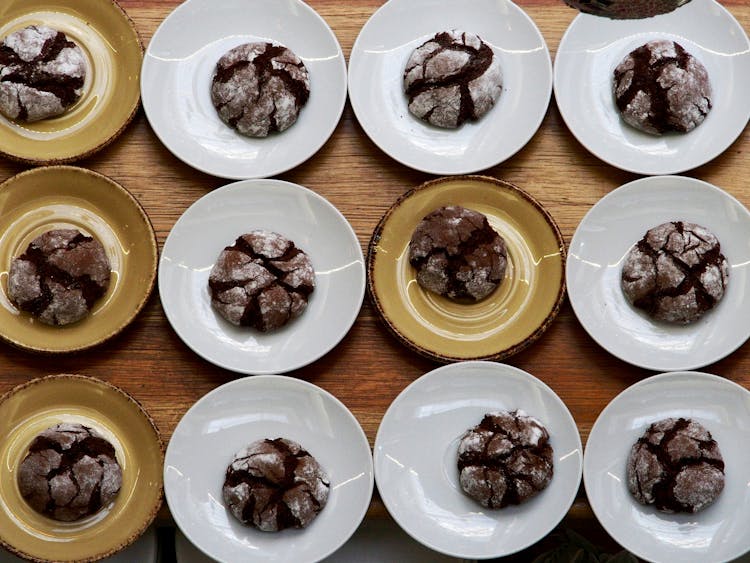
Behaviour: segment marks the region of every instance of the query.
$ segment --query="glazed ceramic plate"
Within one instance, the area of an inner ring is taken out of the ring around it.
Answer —
[[[733,559],[750,550],[750,537],[746,532],[746,523],[750,517],[750,489],[747,485],[747,468],[750,464],[750,451],[744,446],[750,427],[750,392],[738,385],[721,377],[697,372],[672,372],[649,377],[623,391],[602,411],[590,432],[584,456],[584,483],[592,509],[603,526],[616,541],[633,554],[650,561],[719,563]],[[686,417],[701,423],[718,443],[725,462],[725,489],[714,503],[697,514],[662,514],[653,507],[639,504],[629,492],[626,479],[626,466],[631,447],[651,423],[670,417]]]
[[[68,561],[91,560],[111,555],[132,543],[149,527],[162,503],[162,446],[159,434],[150,417],[135,400],[119,388],[94,378],[72,375],[57,375],[33,380],[15,388],[0,399],[0,433],[4,438],[0,445],[0,461],[4,470],[0,474],[0,545],[23,557],[39,561]],[[47,518],[34,511],[21,497],[17,484],[17,468],[25,456],[29,445],[42,430],[62,422],[79,423],[95,429],[112,443],[123,472],[122,488],[113,503],[92,516],[71,523],[59,522]]]
[[[277,180],[245,180],[217,189],[198,200],[176,222],[164,245],[159,268],[159,290],[164,311],[173,328],[186,344],[205,359],[221,367],[242,373],[281,373],[302,367],[324,355],[344,337],[354,322],[362,304],[365,285],[364,261],[357,237],[344,216],[324,198],[301,186]],[[249,327],[236,327],[219,315],[212,307],[208,286],[210,272],[218,255],[241,235],[255,229],[275,231],[290,239],[310,257],[316,274],[316,287],[303,314],[278,330],[264,333]]]
[[[564,242],[555,222],[539,203],[516,186],[493,178],[478,176],[464,176],[433,180],[404,194],[381,219],[371,238],[368,255],[368,288],[375,307],[389,330],[404,344],[420,354],[439,361],[453,361],[473,359],[502,359],[522,350],[540,336],[556,316],[564,295]],[[422,218],[437,208],[456,204],[485,214],[491,226],[504,238],[508,252],[506,278],[490,296],[474,304],[458,303],[421,288],[416,281],[416,274],[408,259],[408,248],[412,233]]]
[[[139,77],[143,54],[142,46],[133,23],[114,0],[4,0],[0,9],[0,39],[29,25],[46,25],[62,31],[82,48],[88,64],[88,70],[83,94],[78,102],[60,116],[33,123],[13,122],[0,115],[0,153],[13,159],[33,164],[44,164],[68,162],[88,156],[112,142],[132,119],[139,105]]]
[[[576,316],[592,338],[610,353],[632,364],[657,371],[669,371],[702,367],[723,358],[743,344],[750,334],[747,318],[750,314],[750,303],[745,297],[745,289],[750,281],[750,212],[732,196],[710,184],[688,177],[668,176],[640,179],[617,188],[599,201],[584,217],[571,240],[566,268],[569,298]],[[729,279],[724,297],[714,309],[692,324],[676,325],[655,321],[629,304],[621,289],[621,268],[625,256],[650,228],[674,220],[693,222],[706,227],[716,235],[730,266]]]
[[[123,330],[136,316],[145,304],[155,283],[158,250],[154,231],[146,214],[138,202],[126,189],[106,176],[81,168],[66,166],[56,166],[33,169],[14,176],[0,185],[0,338],[12,344],[30,351],[52,353],[79,351],[108,340]],[[49,230],[58,228],[74,228],[97,239],[104,247],[112,267],[110,286],[106,294],[96,302],[89,316],[76,323],[60,327],[46,325],[37,321],[27,313],[19,312],[7,296],[8,273],[12,259],[23,253],[34,238]]]
[[[360,563],[383,563],[397,561],[407,561],[411,563],[468,563],[468,560],[460,560],[439,554],[412,539],[392,519],[385,517],[366,517],[353,536],[340,548],[331,555],[323,559],[322,563],[349,563],[353,561]],[[189,542],[185,536],[178,529],[175,539],[176,563],[212,563],[216,561],[204,554]]]
[[[378,490],[389,512],[407,533],[430,548],[450,556],[481,559],[500,557],[517,552],[541,539],[557,525],[572,505],[579,487],[582,469],[582,447],[576,424],[563,402],[548,386],[528,373],[511,366],[489,362],[465,362],[441,367],[422,376],[401,392],[385,413],[375,440],[374,461]],[[458,481],[457,452],[460,439],[466,431],[480,423],[485,414],[495,411],[520,409],[540,420],[550,433],[550,443],[554,451],[554,475],[548,487],[524,504],[489,511],[463,493]]]
[[[548,107],[552,89],[552,67],[546,43],[535,24],[525,12],[509,0],[478,0],[469,4],[447,0],[390,0],[374,13],[362,29],[353,46],[349,62],[349,95],[357,119],[370,139],[390,157],[412,168],[435,174],[468,174],[491,167],[511,157],[529,141],[540,125]],[[457,129],[443,129],[423,122],[409,112],[403,89],[403,76],[406,63],[412,51],[437,33],[453,29],[475,33],[492,47],[501,64],[503,75],[503,92],[494,107],[477,122],[465,124]]]
[[[713,159],[727,149],[743,130],[750,116],[750,97],[744,94],[750,89],[750,42],[741,26],[727,10],[713,0],[694,0],[671,13],[639,20],[615,20],[583,14],[575,18],[561,40],[555,60],[555,97],[562,116],[574,136],[594,155],[613,166],[640,174],[674,174],[697,167]],[[629,126],[620,118],[612,93],[613,70],[628,53],[647,42],[659,38],[677,41],[706,67],[713,88],[712,108],[704,122],[690,133],[655,136],[641,132]]]
[[[188,0],[176,8],[158,28],[147,49],[141,76],[143,104],[150,124],[161,141],[178,158],[197,169],[216,176],[235,179],[268,177],[289,170],[311,157],[327,140],[333,132],[341,116],[346,98],[346,64],[341,48],[332,30],[316,12],[301,0],[224,0],[218,3],[213,0]],[[287,46],[301,58],[310,75],[310,98],[302,110],[296,123],[286,131],[263,138],[244,137],[221,121],[211,101],[210,88],[216,62],[227,51],[241,44],[253,41],[272,41]]]
[[[101,560],[104,563],[130,563],[134,562],[145,563],[157,563],[157,535],[154,527],[150,526],[143,534],[140,538],[131,545],[120,552],[116,554]],[[22,563],[24,560],[14,555],[6,550],[0,549],[0,563]]]
[[[238,561],[318,561],[340,547],[357,529],[369,505],[373,487],[372,457],[368,441],[358,422],[347,408],[331,394],[312,384],[286,376],[255,376],[232,381],[208,393],[190,408],[177,425],[167,449],[164,471],[166,499],[178,527],[192,543],[215,560],[228,563]],[[257,439],[284,437],[299,443],[319,462],[330,478],[331,486],[326,506],[306,529],[268,533],[241,524],[222,503],[222,488],[226,469],[235,453]]]

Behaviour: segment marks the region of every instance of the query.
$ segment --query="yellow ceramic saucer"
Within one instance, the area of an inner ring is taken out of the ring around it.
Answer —
[[[516,186],[493,178],[481,176],[457,176],[436,179],[406,193],[388,210],[374,231],[368,250],[368,288],[374,305],[389,330],[404,344],[422,355],[443,362],[482,359],[503,359],[525,348],[541,335],[557,314],[565,293],[564,274],[565,250],[562,235],[553,219],[537,201]],[[416,281],[415,271],[408,261],[408,246],[414,229],[424,216],[437,208],[450,205],[459,205],[486,214],[491,226],[504,238],[508,252],[508,265],[505,279],[492,294],[483,300],[472,304],[457,303],[421,288]]]
[[[29,25],[41,24],[62,31],[82,48],[87,59],[89,70],[81,99],[61,116],[29,124],[11,121],[0,115],[0,153],[12,159],[34,164],[51,164],[69,162],[89,155],[105,146],[118,136],[135,115],[140,99],[139,75],[143,56],[143,48],[133,23],[115,0],[4,0],[0,4],[0,39]]]
[[[121,389],[98,379],[76,375],[55,375],[30,381],[15,388],[0,398],[0,477],[0,545],[20,556],[35,561],[91,561],[111,555],[135,541],[152,522],[162,504],[162,480],[163,446],[158,430],[149,416],[136,401]],[[96,430],[113,444],[123,473],[121,490],[112,504],[94,515],[75,522],[59,522],[43,516],[33,510],[21,496],[17,484],[17,468],[25,456],[29,445],[42,430],[61,422],[79,423]]]
[[[122,186],[105,176],[86,169],[68,166],[55,166],[33,169],[19,174],[0,184],[0,339],[30,351],[53,353],[79,351],[103,342],[119,333],[132,321],[145,304],[154,286],[158,252],[155,234],[147,216],[137,200]],[[28,314],[19,312],[7,298],[8,273],[12,259],[23,253],[33,239],[45,232],[57,228],[75,228],[99,240],[105,248],[112,267],[110,286],[106,294],[96,302],[89,316],[76,323],[62,327],[49,326],[37,321]]]

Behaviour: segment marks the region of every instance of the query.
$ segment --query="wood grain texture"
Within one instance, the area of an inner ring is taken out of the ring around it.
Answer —
[[[119,386],[135,396],[153,416],[167,441],[180,418],[196,400],[215,387],[238,377],[199,358],[171,330],[155,292],[145,310],[124,333],[101,347],[82,354],[52,358],[35,356],[0,343],[0,393],[32,378],[62,371],[95,376]],[[432,177],[400,165],[379,150],[364,134],[347,102],[344,114],[331,139],[313,158],[279,178],[307,186],[332,202],[351,222],[364,250],[379,219],[399,195]],[[553,99],[540,129],[527,146],[508,161],[483,172],[514,183],[535,196],[553,215],[568,243],[582,217],[601,197],[638,176],[617,170],[592,156],[578,143],[565,126]],[[366,300],[352,331],[331,353],[309,366],[291,373],[333,393],[353,411],[372,443],[385,409],[405,386],[437,365],[410,353],[388,334]],[[579,325],[567,300],[558,318],[536,344],[506,361],[541,378],[561,396],[577,421],[584,441],[598,414],[615,395],[650,373],[616,359],[598,346]],[[125,186],[138,198],[154,224],[160,248],[174,223],[192,202],[228,181],[199,173],[178,160],[158,141],[141,110],[120,139],[100,153],[77,164],[108,175]],[[750,158],[750,133],[746,132],[716,160],[687,174],[724,188],[745,204],[750,204]],[[334,30],[348,59],[354,40],[369,16],[384,2],[374,0],[308,0]],[[539,26],[554,57],[561,36],[577,13],[558,0],[517,0]],[[172,0],[120,0],[147,45],[160,21],[180,2]],[[702,370],[722,375],[750,388],[750,347],[744,346],[729,357]],[[723,2],[746,29],[750,29],[750,4],[743,0]],[[25,167],[0,159],[0,181],[20,171]]]

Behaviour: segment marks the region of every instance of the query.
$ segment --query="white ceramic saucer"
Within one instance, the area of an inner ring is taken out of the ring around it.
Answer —
[[[747,523],[750,519],[750,490],[748,486],[747,469],[750,465],[750,450],[745,446],[750,432],[750,392],[738,385],[718,376],[695,372],[674,372],[656,375],[641,381],[622,392],[602,411],[590,432],[584,456],[584,481],[588,499],[599,521],[614,539],[630,552],[649,561],[668,561],[674,563],[717,563],[731,560],[750,550],[750,537],[747,533]],[[631,446],[652,423],[668,417],[690,418],[702,424],[717,442],[725,462],[725,489],[714,503],[696,514],[664,514],[652,507],[639,504],[628,491],[626,480],[626,465]]]
[[[276,179],[240,181],[214,190],[191,205],[175,224],[165,242],[160,259],[158,280],[160,297],[166,316],[176,332],[189,347],[207,360],[225,369],[251,374],[287,372],[311,363],[332,349],[349,331],[361,307],[365,286],[364,258],[357,237],[344,216],[324,198],[301,186]],[[309,255],[316,272],[316,287],[303,314],[278,330],[266,333],[247,327],[237,327],[224,320],[211,306],[208,284],[210,270],[221,251],[243,234],[254,229],[275,231],[287,237]]]
[[[329,138],[339,121],[346,98],[346,64],[339,44],[332,30],[314,10],[300,0],[188,0],[179,6],[163,21],[150,42],[143,63],[141,78],[141,94],[146,115],[157,136],[175,156],[197,169],[216,176],[234,179],[269,177],[289,170],[311,157]],[[250,41],[274,41],[288,47],[302,59],[310,74],[311,94],[296,123],[286,131],[263,138],[252,138],[241,136],[221,121],[210,100],[210,85],[216,62],[229,49]]]
[[[470,559],[500,557],[517,552],[541,539],[557,525],[567,512],[574,500],[579,487],[582,469],[582,447],[576,424],[564,403],[547,385],[531,375],[512,366],[490,362],[474,361],[446,365],[427,373],[408,386],[394,401],[384,415],[375,441],[374,460],[378,490],[389,512],[407,533],[430,548],[448,555]],[[458,482],[457,451],[459,440],[465,431],[481,422],[484,415],[492,411],[522,409],[546,425],[554,452],[554,476],[548,487],[526,503],[497,510],[488,510],[463,493]]]
[[[390,0],[374,13],[362,29],[353,46],[349,62],[349,92],[351,103],[359,122],[370,139],[392,158],[412,168],[435,174],[468,174],[489,168],[511,157],[529,141],[540,125],[548,107],[552,86],[552,73],[550,57],[545,41],[535,24],[525,12],[509,0],[476,0],[470,3],[447,0]],[[403,72],[411,51],[439,32],[453,29],[475,33],[492,47],[501,64],[503,73],[503,92],[495,106],[476,123],[467,123],[457,129],[443,129],[432,126],[416,118],[408,111],[407,100],[403,92]]]
[[[458,559],[439,554],[415,541],[409,536],[390,518],[384,514],[365,518],[353,536],[340,548],[331,555],[322,560],[322,563],[388,563],[399,562],[418,563],[472,563],[468,560]],[[175,549],[177,563],[213,563],[214,561],[191,544],[178,529],[175,535]]]
[[[693,0],[671,13],[639,20],[615,20],[583,14],[573,20],[560,42],[555,61],[555,97],[562,116],[574,136],[594,155],[613,166],[640,174],[674,174],[697,167],[713,159],[727,149],[743,130],[750,115],[750,42],[742,27],[727,10],[714,0]],[[658,38],[670,39],[679,43],[706,66],[713,89],[712,108],[704,122],[690,133],[653,136],[636,130],[622,121],[614,102],[611,83],[614,69],[629,52],[647,42]]]
[[[373,488],[372,458],[368,440],[358,422],[347,408],[331,394],[312,384],[286,376],[253,376],[230,382],[207,394],[192,406],[178,423],[167,449],[164,468],[165,494],[171,512],[179,528],[192,543],[207,555],[220,562],[293,561],[302,563],[320,560],[335,551],[356,531],[368,508]],[[257,439],[284,437],[299,443],[317,459],[330,478],[331,486],[326,506],[306,529],[268,533],[242,525],[223,504],[222,489],[226,469],[234,453]]]
[[[582,219],[570,243],[566,267],[566,277],[570,302],[577,317],[589,335],[610,353],[629,363],[656,371],[668,371],[698,368],[719,360],[737,349],[750,335],[750,300],[746,299],[746,288],[750,282],[750,213],[739,201],[717,187],[699,180],[677,176],[642,178],[619,187],[601,199]],[[716,235],[730,266],[729,279],[724,297],[715,308],[694,323],[684,326],[654,321],[630,305],[622,292],[620,282],[622,262],[629,250],[649,229],[662,223],[676,220],[689,221],[706,227]]]

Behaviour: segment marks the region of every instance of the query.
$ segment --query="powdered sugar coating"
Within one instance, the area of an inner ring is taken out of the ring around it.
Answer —
[[[307,69],[297,55],[284,46],[274,43],[255,42],[241,45],[230,50],[218,61],[212,82],[211,97],[221,119],[244,136],[263,137],[274,131],[284,131],[295,123],[302,108],[306,104],[310,91],[310,81]]]
[[[262,331],[275,330],[302,314],[315,287],[315,273],[309,257],[291,241],[282,235],[269,231],[255,230],[239,237],[232,246],[225,248],[219,256],[209,275],[209,286],[212,304],[223,317],[233,324],[240,326],[251,326]]]
[[[669,40],[655,40],[647,43],[627,55],[614,71],[613,90],[617,105],[625,122],[642,131],[657,135],[670,131],[685,133],[690,131],[703,122],[711,108],[711,86],[706,68],[679,44]]]
[[[103,295],[109,287],[111,266],[103,246],[94,238],[85,236],[76,229],[55,229],[44,233],[32,241],[26,251],[11,262],[8,280],[8,297],[20,309],[30,313],[44,323],[52,325],[67,325],[78,321],[87,316],[95,301]]]
[[[467,431],[459,442],[458,457],[459,481],[464,492],[488,508],[501,508],[511,504],[520,504],[544,489],[549,483],[553,474],[553,453],[547,430],[540,421],[521,410],[511,411],[501,411],[487,414],[479,425]]]
[[[665,512],[698,512],[715,501],[724,488],[724,464],[718,445],[706,428],[691,419],[667,418],[652,424],[632,447],[627,466],[627,476],[628,488],[639,503],[654,504],[658,510]]]
[[[475,34],[454,30],[439,33],[416,49],[407,62],[404,74],[404,90],[409,99],[409,110],[415,116],[439,127],[456,128],[468,120],[477,121],[492,108],[502,93],[502,72],[499,61],[490,47]]]
[[[649,230],[639,242],[628,252],[623,263],[621,282],[624,294],[633,305],[643,310],[657,320],[682,324],[694,322],[719,303],[725,292],[729,275],[728,262],[721,252],[720,242],[710,230],[693,223],[677,221],[659,225]]]
[[[425,216],[415,229],[409,244],[409,261],[417,270],[417,281],[421,287],[456,300],[467,299],[478,301],[488,296],[504,279],[507,263],[507,252],[503,238],[494,231],[483,214],[460,206],[446,206],[438,209]]]
[[[122,470],[117,460],[113,446],[92,429],[77,423],[62,423],[44,430],[30,445],[29,452],[19,466],[18,477],[19,490],[28,503],[37,511],[51,518],[62,521],[74,521],[93,514],[113,501],[118,494],[122,483]]]
[[[287,528],[304,528],[310,524],[327,503],[330,485],[328,477],[317,461],[296,442],[283,438],[257,440],[236,453],[227,469],[222,497],[233,515],[244,524],[255,527],[263,531],[278,531]]]
[[[60,115],[81,97],[87,70],[85,57],[81,48],[67,38],[66,34],[42,25],[26,27],[5,37],[0,48],[0,113],[11,119],[32,122]]]

